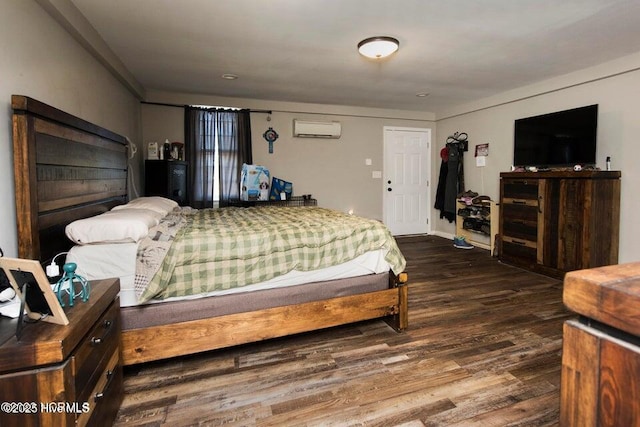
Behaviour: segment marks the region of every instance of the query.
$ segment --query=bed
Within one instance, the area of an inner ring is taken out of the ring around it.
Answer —
[[[276,285],[263,289],[252,289],[249,285],[236,292],[214,289],[201,298],[173,298],[162,302],[143,304],[126,304],[121,310],[123,325],[122,343],[124,364],[128,365],[190,354],[366,320],[381,318],[399,332],[408,326],[407,304],[408,292],[406,273],[396,269],[395,273],[391,270],[334,276],[330,279],[298,277],[296,284]],[[103,214],[128,203],[127,183],[128,163],[126,138],[28,97],[13,95],[12,100],[13,116],[14,156],[19,256],[46,263],[57,254],[69,250],[74,244],[65,236],[65,229],[71,222]],[[224,208],[244,212],[254,208]],[[275,277],[260,281],[279,280]],[[127,282],[123,274],[120,282]],[[121,301],[127,300],[121,292]]]

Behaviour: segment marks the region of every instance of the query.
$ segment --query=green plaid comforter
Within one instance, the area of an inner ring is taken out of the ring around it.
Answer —
[[[323,208],[307,207],[267,207],[210,209],[192,211],[186,224],[178,231],[161,267],[139,297],[140,302],[228,289],[265,281],[293,270],[308,271],[327,267],[348,261],[368,251],[382,249],[386,251],[385,258],[394,273],[398,274],[404,270],[405,260],[389,230],[379,221],[344,214],[340,212]]]

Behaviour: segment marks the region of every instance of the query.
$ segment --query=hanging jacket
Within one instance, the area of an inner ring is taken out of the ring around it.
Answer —
[[[449,166],[448,165],[448,156],[449,154],[448,147],[445,146],[440,152],[441,160],[442,158],[440,169],[438,182],[434,208],[440,211],[440,218],[446,218],[449,222],[453,222],[455,219],[455,213],[453,216],[449,213],[445,212],[444,205],[445,207],[446,187]]]

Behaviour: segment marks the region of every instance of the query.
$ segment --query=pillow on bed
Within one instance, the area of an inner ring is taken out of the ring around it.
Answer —
[[[162,217],[159,213],[146,209],[121,209],[116,211],[111,211],[92,217],[74,221],[65,228],[66,236],[75,243],[80,245],[98,243],[113,243],[136,242],[148,235],[149,228],[156,226]]]
[[[292,189],[292,183],[278,178],[277,177],[273,177],[270,191],[269,200],[281,200],[281,193],[285,193],[287,200],[291,199],[293,190]]]
[[[167,198],[156,196],[152,196],[148,197],[140,197],[133,200],[124,205],[120,205],[113,208],[112,211],[115,211],[123,209],[146,209],[158,212],[164,217],[176,207],[178,206],[178,203],[173,200]]]

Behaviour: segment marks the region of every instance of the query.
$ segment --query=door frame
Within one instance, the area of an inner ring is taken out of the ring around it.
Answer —
[[[427,222],[426,227],[426,234],[432,234],[431,184],[432,168],[431,154],[432,148],[432,128],[426,128],[406,127],[398,126],[383,126],[383,157],[382,164],[383,168],[382,193],[382,204],[383,222],[387,224],[387,212],[386,199],[387,187],[385,178],[387,176],[387,147],[389,143],[387,136],[387,131],[397,131],[418,132],[425,133],[427,137],[426,168],[427,183],[426,190],[426,218]]]

